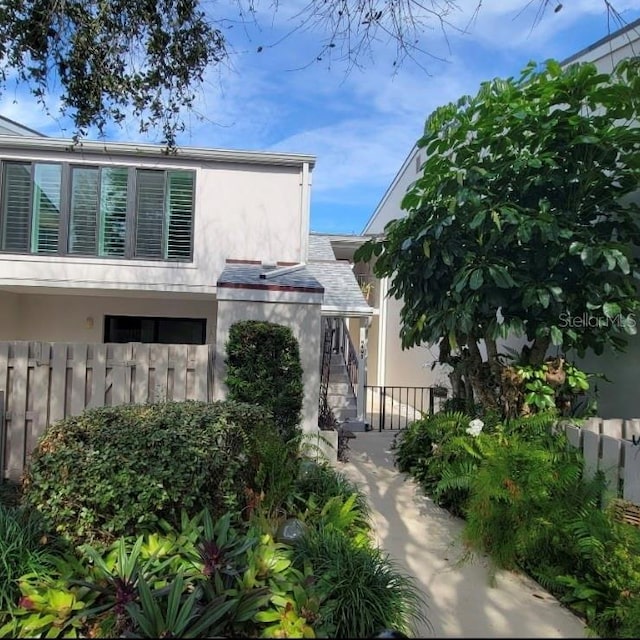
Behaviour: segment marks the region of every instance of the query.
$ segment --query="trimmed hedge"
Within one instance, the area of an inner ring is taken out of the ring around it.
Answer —
[[[40,512],[56,532],[71,540],[107,540],[120,535],[133,535],[153,528],[161,518],[177,526],[182,508],[194,513],[208,507],[215,515],[244,507],[245,492],[256,473],[255,437],[264,437],[266,431],[276,432],[270,414],[261,407],[226,401],[209,404],[203,402],[187,401],[99,408],[59,421],[47,430],[34,452],[23,481],[23,501]]]
[[[290,328],[275,323],[249,320],[237,323],[231,326],[226,347],[226,357],[227,372],[225,383],[229,391],[228,396],[230,400],[258,404],[270,410],[280,433],[284,440],[290,440],[297,434],[301,417],[303,394],[302,369],[298,342]]]

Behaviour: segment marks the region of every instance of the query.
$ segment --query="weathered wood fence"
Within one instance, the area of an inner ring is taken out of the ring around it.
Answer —
[[[19,479],[28,457],[47,426],[62,418],[79,414],[86,408],[134,403],[193,399],[206,401],[212,399],[213,379],[213,345],[175,345],[134,343],[120,344],[76,344],[14,341],[0,343],[0,478]]]
[[[570,444],[582,450],[585,459],[584,478],[591,478],[600,470],[606,479],[608,498],[621,498],[640,506],[640,445],[634,444],[640,440],[640,419],[612,419],[588,418],[583,426],[563,425]]]

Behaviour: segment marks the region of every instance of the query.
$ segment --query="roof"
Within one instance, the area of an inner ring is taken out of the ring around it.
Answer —
[[[572,55],[564,60],[560,63],[563,67],[593,51],[601,46],[609,43],[627,34],[627,41],[637,40],[640,36],[640,19],[638,19],[611,33]],[[630,31],[635,31],[635,34],[629,34]]]
[[[67,139],[43,137],[38,138],[21,135],[8,135],[0,137],[0,146],[5,149],[44,151],[60,151],[70,153],[93,153],[114,156],[121,155],[147,157],[168,157],[202,161],[219,161],[280,166],[301,166],[306,164],[314,167],[316,158],[311,155],[256,151],[204,148],[200,147],[179,147],[168,152],[166,146],[140,143],[81,141],[77,143]]]
[[[329,237],[315,234],[310,234],[309,239],[309,244],[308,257],[309,261],[326,260],[335,261],[336,258]]]
[[[29,136],[46,137],[42,134],[5,116],[0,115],[0,135],[8,135],[12,136],[16,135],[23,136]]]
[[[352,269],[352,265],[347,261],[337,260],[331,242],[343,240],[349,236],[311,233],[309,237],[309,259],[306,267],[309,273],[323,285],[325,291],[322,310],[326,314],[332,314],[344,316],[354,316],[373,315],[373,310],[365,299]]]
[[[325,292],[322,307],[322,311],[326,314],[346,316],[366,316],[373,315],[373,310],[366,301],[356,279],[350,264],[345,262],[331,261],[320,261],[318,262],[309,262],[306,267],[309,273],[319,282],[323,285]]]
[[[273,265],[265,266],[259,263],[232,263],[228,262],[219,278],[217,283],[218,287],[229,288],[285,291],[323,294],[324,290],[322,285],[304,265],[299,265],[299,268],[291,267],[282,268]],[[271,272],[281,272],[280,275],[267,276]]]

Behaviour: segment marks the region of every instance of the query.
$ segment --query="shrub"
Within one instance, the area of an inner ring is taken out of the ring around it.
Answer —
[[[329,594],[329,600],[324,605],[325,615],[329,624],[335,629],[333,638],[370,638],[384,629],[395,629],[410,634],[412,625],[418,621],[426,622],[422,609],[423,601],[420,593],[410,578],[404,575],[382,551],[369,545],[353,545],[349,537],[334,527],[312,530],[297,543],[294,564],[300,569],[308,562],[314,569],[319,589]]]
[[[231,402],[207,403],[189,401],[144,405],[127,405],[89,410],[78,416],[64,419],[49,428],[35,449],[23,483],[23,501],[39,511],[56,531],[72,540],[109,540],[119,535],[132,535],[151,528],[161,519],[177,524],[182,509],[193,512],[209,506],[215,514],[242,508],[248,483],[255,474],[252,446],[261,431],[272,424],[269,414],[260,408]]]
[[[7,507],[0,505],[0,574],[2,578],[0,582],[0,625],[2,621],[3,611],[8,611],[20,594],[18,580],[23,575],[29,573],[41,574],[49,570],[53,567],[56,549],[46,537],[44,524],[41,517],[38,513],[19,508]]]
[[[288,440],[294,437],[300,421],[303,396],[302,367],[300,362],[299,345],[291,330],[287,327],[273,323],[249,320],[237,323],[231,326],[226,346],[227,360],[226,358],[227,371],[225,382],[229,392],[229,399],[242,402],[259,404],[272,412],[276,424],[283,438]]]

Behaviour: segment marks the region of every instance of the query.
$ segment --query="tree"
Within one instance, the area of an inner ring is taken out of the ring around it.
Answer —
[[[213,16],[214,3],[197,0],[6,0],[0,4],[0,88],[4,88],[9,78],[28,83],[37,100],[45,107],[52,103],[74,121],[76,140],[94,126],[102,135],[108,122],[122,122],[125,118],[136,117],[141,133],[159,125],[169,150],[175,146],[177,133],[184,129],[184,113],[191,108],[205,72],[227,60],[230,54],[224,29],[230,18]],[[395,41],[397,48],[395,66],[407,57],[421,58],[430,54],[423,48],[424,36],[435,21],[443,32],[452,27],[447,17],[458,8],[455,0],[311,0],[296,14],[292,30],[312,29],[324,36],[317,60],[327,56],[358,65],[370,53],[373,43],[381,39]],[[236,0],[240,21],[256,20],[258,0]],[[537,22],[548,5],[550,0],[538,0]],[[609,13],[619,18],[608,0],[603,0]],[[278,11],[278,0],[271,0],[272,11]],[[477,0],[476,13],[483,3]]]
[[[520,354],[520,363],[540,367],[550,346],[562,353],[574,348],[580,356],[589,348],[600,354],[605,347],[622,350],[626,343],[624,335],[636,332],[633,315],[638,308],[636,247],[640,241],[639,206],[625,197],[637,190],[640,179],[640,60],[623,61],[611,75],[598,73],[593,64],[572,65],[564,71],[556,61],[548,61],[540,71],[532,62],[518,79],[499,79],[483,83],[478,93],[442,107],[430,115],[418,145],[427,151],[423,172],[402,200],[407,216],[387,224],[383,238],[370,240],[356,253],[356,259],[368,261],[375,257],[374,272],[379,277],[391,277],[390,294],[403,301],[401,336],[404,349],[423,343],[440,343],[440,360],[454,366],[483,406],[508,413],[514,374],[499,351],[499,340],[521,335],[528,339]]]

